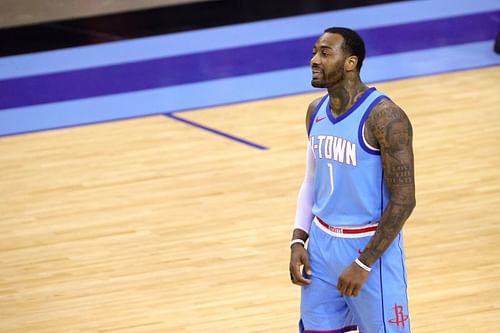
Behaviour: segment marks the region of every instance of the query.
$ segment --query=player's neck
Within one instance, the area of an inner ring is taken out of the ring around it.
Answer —
[[[336,117],[340,116],[352,107],[357,100],[368,88],[358,77],[351,79],[347,78],[339,82],[334,86],[328,88],[328,92],[330,99],[330,109],[334,116]]]

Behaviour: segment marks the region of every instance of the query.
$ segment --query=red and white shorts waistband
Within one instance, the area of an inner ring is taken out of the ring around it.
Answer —
[[[315,217],[313,221],[320,229],[329,234],[336,237],[351,238],[358,238],[362,237],[373,236],[377,228],[378,223],[370,224],[361,226],[353,227],[349,227],[341,226],[343,227],[329,225],[318,217]]]

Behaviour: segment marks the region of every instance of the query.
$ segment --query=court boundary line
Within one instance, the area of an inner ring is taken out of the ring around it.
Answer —
[[[230,140],[235,141],[239,143],[247,145],[260,150],[268,150],[269,148],[236,136],[221,131],[201,124],[184,118],[179,117],[172,112],[170,113],[165,113],[164,116],[183,123],[187,124],[196,128],[204,130],[213,134],[218,135]]]

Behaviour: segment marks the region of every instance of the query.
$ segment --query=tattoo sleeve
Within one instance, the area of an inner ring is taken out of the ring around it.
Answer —
[[[359,258],[365,264],[371,266],[379,259],[397,236],[415,206],[414,160],[413,156],[412,141],[413,136],[411,123],[405,113],[396,105],[392,101],[384,100],[373,109],[366,123],[366,128],[370,133],[369,137],[373,138],[380,148],[385,180],[391,194],[391,198],[381,218],[376,232]]]

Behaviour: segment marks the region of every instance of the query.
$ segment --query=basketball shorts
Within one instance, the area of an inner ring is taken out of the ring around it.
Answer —
[[[340,294],[336,287],[339,276],[345,268],[352,264],[366,246],[373,234],[357,233],[353,228],[344,233],[342,228],[327,228],[315,218],[310,231],[308,249],[312,272],[311,283],[301,289],[301,319],[298,330],[302,333],[333,333],[350,332],[357,329],[362,333],[410,333],[410,323],[408,311],[407,286],[402,234],[400,233],[383,255],[373,266],[368,278],[357,297],[347,297]]]

